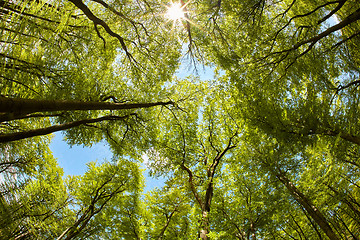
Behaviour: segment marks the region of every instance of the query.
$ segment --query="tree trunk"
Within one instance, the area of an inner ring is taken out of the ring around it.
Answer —
[[[306,196],[302,194],[290,180],[283,174],[277,174],[276,177],[284,184],[291,194],[301,206],[303,206],[306,211],[311,217],[331,240],[339,240],[339,239],[334,232],[326,219],[322,213],[311,203],[309,199],[306,198]]]
[[[210,238],[206,235],[210,232],[209,227],[209,222],[208,213],[206,210],[202,212],[202,216],[200,230],[199,237],[203,240],[210,240]]]
[[[14,98],[0,97],[0,122],[13,120],[25,114],[40,112],[64,111],[85,110],[121,110],[126,109],[149,108],[155,106],[163,106],[173,104],[175,103],[171,101],[165,102],[143,103],[120,103],[98,102],[68,101],[70,100],[48,100],[28,99]]]
[[[212,165],[208,166],[207,173],[207,178],[208,182],[204,199],[202,200],[196,189],[196,188],[193,182],[193,175],[190,169],[185,166],[184,163],[180,166],[188,173],[189,179],[189,183],[193,194],[200,207],[201,207],[202,215],[200,227],[199,238],[203,240],[210,240],[210,238],[206,235],[210,233],[210,224],[208,215],[210,211],[211,205],[214,189],[214,185],[213,181],[217,166],[218,166],[223,156],[231,149],[236,147],[236,145],[232,145],[232,140],[237,134],[237,132],[229,139],[227,147],[222,151],[218,151],[217,154],[213,160]]]
[[[325,135],[332,136],[338,136],[338,135],[343,139],[347,141],[351,142],[355,144],[360,145],[360,138],[357,136],[352,135],[347,133],[342,132],[338,130],[326,130],[328,131],[323,131],[324,136]]]
[[[256,231],[255,224],[252,220],[251,222],[250,227],[251,238],[252,240],[256,240]]]
[[[53,126],[31,130],[21,132],[17,132],[6,134],[0,134],[0,143],[2,143],[14,141],[28,138],[38,136],[46,135],[54,132],[68,129],[79,126],[85,124],[87,124],[99,122],[106,120],[119,120],[124,119],[130,116],[131,115],[127,115],[122,117],[117,116],[113,116],[109,115],[111,116],[106,116],[98,118],[92,119],[87,119],[61,124]]]

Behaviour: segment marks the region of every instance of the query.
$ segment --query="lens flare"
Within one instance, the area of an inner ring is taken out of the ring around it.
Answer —
[[[170,19],[171,20],[175,21],[180,20],[185,18],[185,14],[181,5],[181,3],[171,3],[173,4],[169,7],[167,7],[167,10],[166,17]]]

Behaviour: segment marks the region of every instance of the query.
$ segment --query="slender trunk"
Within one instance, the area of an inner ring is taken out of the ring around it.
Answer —
[[[38,136],[46,135],[54,132],[68,129],[79,126],[85,124],[87,124],[99,122],[106,120],[119,120],[124,119],[130,116],[131,115],[127,115],[122,117],[117,116],[113,116],[109,115],[111,116],[106,116],[98,118],[92,119],[87,119],[56,125],[48,127],[31,130],[21,132],[17,132],[5,134],[0,134],[0,143],[2,143],[14,141],[28,138]]]
[[[188,174],[190,187],[193,194],[200,207],[202,210],[202,216],[200,226],[199,238],[200,238],[203,240],[209,240],[208,236],[207,235],[209,232],[209,228],[208,211],[205,210],[205,205],[209,206],[207,207],[209,210],[210,206],[210,205],[203,202],[196,189],[193,182],[193,175],[190,169],[188,168],[183,164],[181,166]],[[207,190],[207,194],[205,195],[208,195],[208,187]],[[206,203],[206,198],[205,201]]]
[[[251,238],[252,240],[256,240],[256,232],[255,223],[253,222],[251,222],[250,227]]]
[[[358,207],[357,207],[353,205],[354,202],[354,199],[352,199],[351,195],[344,195],[346,196],[342,197],[340,201],[345,203],[353,213],[357,216],[357,219],[360,219],[360,211],[358,210],[359,205],[359,204],[355,202],[358,206]],[[326,186],[331,190],[338,196],[341,196],[341,193],[334,188],[327,184]],[[360,224],[360,221],[356,220],[359,224]]]
[[[232,140],[238,134],[237,132],[230,138],[227,146],[222,152],[218,151],[217,154],[213,160],[212,164],[208,167],[207,172],[207,176],[208,184],[206,187],[206,191],[204,199],[201,198],[197,191],[193,181],[193,175],[191,170],[182,163],[181,168],[188,173],[190,187],[193,194],[200,207],[202,212],[202,216],[200,226],[199,238],[203,240],[210,240],[210,238],[206,235],[210,233],[210,223],[208,215],[210,211],[211,205],[214,189],[214,185],[213,181],[217,166],[218,166],[223,156],[231,149],[236,147],[236,145],[232,145]]]
[[[0,97],[0,122],[13,120],[25,114],[40,112],[64,111],[85,110],[121,110],[126,109],[149,108],[155,106],[163,106],[173,104],[175,103],[171,101],[165,102],[141,103],[120,103],[98,102],[68,101],[70,100],[46,100],[28,99],[14,98]]]
[[[227,147],[221,152],[219,151],[213,160],[212,164],[208,167],[207,172],[208,184],[206,190],[205,196],[202,207],[202,216],[200,234],[200,238],[203,240],[210,240],[210,238],[206,235],[211,232],[210,231],[210,223],[208,215],[210,211],[211,207],[211,203],[214,192],[214,185],[213,181],[217,167],[219,164],[223,156],[231,149],[237,147],[234,145],[232,145],[232,140],[237,134],[237,132],[229,139]]]
[[[30,231],[26,231],[26,232],[19,235],[14,238],[14,240],[24,239],[28,238],[26,237],[28,236],[32,233]]]
[[[339,239],[334,232],[326,219],[322,213],[311,203],[309,199],[299,191],[296,187],[287,177],[282,174],[277,174],[276,177],[284,184],[291,194],[301,206],[303,206],[306,211],[311,217],[331,240],[339,240]]]
[[[71,227],[67,228],[65,231],[64,230],[61,234],[56,240],[60,240],[70,231]]]
[[[210,211],[211,203],[213,195],[213,177],[215,173],[216,166],[210,174],[209,179],[210,177],[209,183],[206,190],[205,198],[203,202],[202,210],[202,214],[200,234],[200,238],[203,240],[207,240],[211,239],[206,235],[210,232],[210,226],[209,219],[208,215]]]
[[[204,210],[202,212],[202,216],[200,230],[200,234],[199,234],[201,239],[204,240],[210,240],[210,238],[206,235],[210,232],[209,225],[208,211]]]

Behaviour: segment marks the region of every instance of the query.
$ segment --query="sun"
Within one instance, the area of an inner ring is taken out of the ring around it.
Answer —
[[[167,7],[166,17],[170,19],[170,20],[177,21],[185,18],[185,11],[184,13],[182,5],[179,1],[178,3],[172,3],[170,7]]]

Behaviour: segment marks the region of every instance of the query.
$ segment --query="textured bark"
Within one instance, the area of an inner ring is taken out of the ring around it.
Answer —
[[[79,126],[85,124],[87,124],[99,122],[106,120],[119,120],[124,119],[130,116],[131,115],[127,115],[122,117],[117,116],[113,116],[109,115],[111,116],[106,116],[98,118],[92,119],[87,119],[56,125],[44,128],[42,128],[31,130],[21,132],[17,132],[6,134],[0,134],[0,143],[9,142],[28,138],[38,136],[46,135],[54,132],[68,129]]]
[[[99,102],[86,102],[80,101],[58,100],[44,100],[30,99],[12,98],[0,97],[0,122],[13,120],[22,117],[27,114],[31,113],[40,112],[65,111],[82,110],[119,110],[128,109],[145,108],[149,108],[154,106],[174,104],[172,101],[165,102],[143,103],[121,103]]]
[[[200,228],[201,228],[199,235],[199,237],[203,240],[207,240],[211,239],[206,235],[210,232],[209,225],[210,225],[208,215],[209,212],[205,211],[202,211],[202,215],[201,224]]]
[[[333,136],[339,136],[343,139],[347,141],[351,142],[355,144],[360,145],[360,138],[357,136],[356,136],[346,133],[336,130],[328,130],[323,132],[324,135]]]
[[[302,194],[290,180],[283,174],[277,174],[277,178],[284,184],[291,194],[301,206],[303,206],[306,211],[311,217],[319,226],[326,235],[332,240],[339,240],[339,239],[332,229],[328,222],[324,216],[310,201],[306,196]]]

